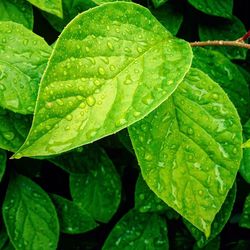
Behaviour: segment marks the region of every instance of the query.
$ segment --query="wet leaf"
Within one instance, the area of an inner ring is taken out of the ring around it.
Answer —
[[[217,16],[227,18],[232,18],[233,4],[233,0],[225,0],[221,1],[215,0],[207,0],[203,1],[197,0],[188,0],[189,3],[194,7],[200,11],[201,11],[209,15]]]
[[[206,247],[207,245],[219,235],[228,221],[230,217],[234,204],[236,197],[236,183],[229,192],[225,201],[222,206],[220,210],[216,215],[214,220],[211,226],[211,234],[208,239],[199,229],[195,228],[192,224],[185,220],[184,221],[185,224],[193,236],[196,240],[196,245],[200,248]]]
[[[53,194],[52,193],[51,198],[56,208],[60,225],[60,231],[64,233],[71,234],[75,234],[84,233],[93,229],[99,225],[93,220],[93,219],[88,212],[83,209],[80,208],[75,204],[73,202],[66,199],[60,196]]]
[[[155,214],[145,213],[141,213],[135,210],[130,210],[115,226],[109,235],[103,246],[102,250],[118,250],[122,249],[127,250],[141,249],[168,250],[169,248],[167,236],[167,226],[164,220],[159,216]]]
[[[250,184],[250,150],[249,148],[245,148],[244,150],[243,148],[243,158],[242,158],[240,167],[239,171],[241,175],[244,179],[244,180]]]
[[[51,1],[45,0],[26,0],[38,8],[52,14],[57,16],[61,18],[63,17],[62,4],[62,0],[49,0]]]
[[[240,227],[242,227],[250,229],[250,193],[246,198],[244,205],[243,211],[239,222]]]
[[[230,20],[224,20],[220,22],[216,22],[216,25],[212,23],[206,23],[200,24],[199,29],[199,34],[201,41],[214,40],[235,40],[243,36],[246,32],[244,25],[237,17],[234,17]],[[246,59],[247,51],[247,49],[237,47],[229,46],[207,46],[207,48],[218,51],[225,55],[226,56],[230,59],[242,59],[242,60]]]
[[[26,177],[19,175],[14,175],[10,180],[3,206],[3,216],[5,225],[10,239],[16,250],[44,249],[45,250],[56,249],[59,233],[59,226],[55,208],[54,207],[46,192],[35,183]]]
[[[25,0],[1,0],[0,3],[0,13],[1,13],[0,17],[0,21],[11,21],[22,24],[29,29],[33,29],[33,10],[31,5]]]
[[[233,105],[223,90],[205,74],[197,69],[191,69],[179,87],[172,96],[157,109],[145,118],[129,128],[130,135],[144,179],[152,190],[163,200],[197,228],[205,233],[207,238],[210,234],[210,228],[215,216],[220,209],[235,179],[239,167],[242,154],[241,145],[242,140],[240,120]]]
[[[17,114],[13,112],[3,109],[0,106],[0,148],[13,152],[16,152],[20,147],[23,143],[28,134],[31,124],[31,118],[30,116]]]
[[[32,127],[26,142],[15,156],[17,158],[24,156],[40,156],[57,154],[97,140],[101,138],[119,131],[144,117],[158,106],[172,94],[189,69],[192,58],[192,52],[188,43],[173,37],[158,22],[147,9],[135,4],[123,2],[116,2],[102,5],[81,14],[72,21],[62,33],[55,46],[54,51],[44,75],[41,83]],[[85,23],[89,24],[87,29],[82,28]]]
[[[84,169],[84,173],[80,174],[70,174],[70,190],[73,200],[80,208],[84,209],[89,212],[94,219],[101,222],[108,222],[117,210],[120,203],[121,195],[121,184],[119,176],[112,162],[108,157],[104,150],[100,148],[93,146],[89,146],[87,151],[83,152],[83,164],[81,165]]]
[[[155,7],[156,8],[160,7],[162,5],[168,1],[169,0],[152,0],[153,4]]]
[[[1,106],[15,112],[23,114],[29,114],[33,113],[36,100],[40,80],[51,52],[51,49],[44,40],[23,26],[23,25],[12,22],[0,22],[0,106]]]
[[[6,167],[7,157],[6,151],[5,151],[1,149],[0,150],[0,183],[4,175]]]
[[[193,59],[192,66],[201,70],[207,74],[215,81],[220,84],[220,85],[228,95],[230,99],[236,107],[239,114],[243,123],[249,118],[250,102],[250,97],[248,85],[245,79],[235,64],[234,64],[228,59],[220,53],[216,51],[209,50],[196,47],[198,48],[193,48],[194,57]]]

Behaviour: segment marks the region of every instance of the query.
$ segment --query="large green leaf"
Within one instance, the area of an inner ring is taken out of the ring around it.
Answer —
[[[155,214],[145,213],[141,213],[135,210],[130,210],[115,226],[106,240],[102,249],[105,250],[122,250],[120,249],[126,250],[143,249],[148,250],[152,249],[157,250],[168,250],[169,248],[167,236],[167,226],[164,220],[159,216]]]
[[[12,22],[0,22],[0,106],[18,113],[26,114],[33,113],[37,95],[39,83],[51,52],[51,49],[44,40],[23,26],[23,25]]]
[[[118,131],[141,119],[157,107],[173,93],[189,69],[192,58],[192,52],[188,43],[173,37],[151,14],[148,10],[141,6],[131,3],[117,2],[102,5],[81,14],[72,21],[61,34],[56,44],[41,83],[32,128],[26,141],[15,157],[51,155],[67,151],[71,149],[94,141]],[[87,24],[88,28],[84,28]]]
[[[222,20],[220,23],[219,21],[215,24],[211,22],[209,23],[201,23],[199,27],[199,34],[200,38],[202,41],[213,40],[235,40],[243,36],[246,32],[244,25],[237,17],[234,17],[230,20]],[[219,51],[230,59],[246,59],[247,51],[247,49],[231,46],[208,46],[207,48]]]
[[[0,3],[0,21],[11,21],[22,24],[29,29],[33,29],[33,10],[31,4],[27,3],[27,1],[25,0],[1,0]]]
[[[0,150],[0,183],[5,172],[6,166],[7,156],[6,151],[5,151],[1,149]]]
[[[188,0],[189,3],[197,9],[205,13],[210,15],[228,18],[232,18],[233,4],[233,0],[225,0],[221,1],[215,0]]]
[[[239,224],[242,227],[250,229],[250,193],[246,198],[244,205],[243,212],[240,219]]]
[[[216,215],[214,220],[211,226],[211,235],[207,239],[203,233],[186,220],[184,221],[187,227],[193,236],[196,240],[196,245],[200,248],[207,246],[207,244],[216,238],[220,233],[221,232],[228,221],[230,217],[234,204],[236,196],[236,183],[229,192],[225,201],[222,206],[220,210]]]
[[[6,110],[5,110],[0,107],[0,148],[10,151],[15,152],[18,150],[25,140],[31,125],[31,117],[26,115],[26,116],[14,113],[10,111]]]
[[[53,194],[52,193],[51,197],[54,204],[56,208],[60,224],[60,231],[64,233],[73,234],[77,234],[86,232],[91,230],[98,226],[98,225],[86,210],[82,209],[72,202],[60,196]]]
[[[16,250],[30,250],[37,249],[52,250],[56,249],[57,243],[59,236],[59,225],[55,208],[46,192],[28,178],[20,175],[14,175],[10,180],[3,206],[3,217],[6,228],[11,241],[15,247]]]
[[[61,18],[63,17],[62,4],[62,0],[30,0],[26,0],[29,2],[40,9],[57,16]]]
[[[249,103],[250,101],[250,97],[248,85],[245,79],[235,64],[234,64],[228,59],[220,53],[216,51],[209,50],[197,47],[198,48],[193,48],[194,58],[193,57],[192,67],[198,68],[207,74],[215,81],[220,84],[220,85],[228,95],[230,99],[234,104],[240,116],[243,123],[249,118],[250,112],[249,113],[250,107]]]
[[[80,174],[70,174],[70,190],[73,200],[80,208],[84,209],[90,213],[95,220],[102,222],[108,222],[117,210],[120,203],[121,195],[121,184],[119,176],[112,162],[108,157],[104,150],[100,148],[93,146],[89,146],[88,151],[84,151],[82,155],[83,157],[83,162],[77,164],[83,164],[82,167],[84,167],[84,173]]]
[[[235,108],[223,90],[205,74],[197,69],[191,69],[189,73],[173,95],[157,109],[144,119],[129,128],[131,138],[143,176],[149,187],[164,201],[200,230],[204,232],[207,238],[210,234],[210,227],[215,216],[220,209],[226,197],[229,190],[232,186],[239,167],[242,154],[241,145],[242,139],[240,121]]]

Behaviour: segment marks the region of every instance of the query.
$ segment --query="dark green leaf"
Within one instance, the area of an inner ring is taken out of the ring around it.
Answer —
[[[6,151],[5,151],[1,149],[0,150],[0,183],[5,172],[7,157]]]
[[[14,175],[10,180],[3,206],[3,216],[5,225],[9,236],[16,250],[32,250],[36,249],[45,250],[52,250],[56,249],[59,233],[59,226],[56,211],[47,193],[36,184],[26,177],[19,175]]]
[[[19,158],[23,156],[40,156],[57,154],[97,140],[119,131],[144,117],[158,106],[173,93],[189,69],[192,58],[192,54],[190,46],[187,42],[173,37],[151,14],[147,9],[136,4],[123,2],[117,2],[102,5],[81,14],[74,19],[61,34],[55,46],[53,54],[41,82],[32,128],[25,143],[14,157]],[[83,28],[87,23],[89,28]]]
[[[207,74],[215,81],[220,84],[220,85],[228,95],[230,99],[234,104],[240,116],[243,124],[249,117],[250,104],[249,106],[250,97],[248,85],[245,79],[235,64],[234,64],[228,59],[220,53],[216,51],[209,50],[197,47],[198,48],[193,48],[194,58],[192,64],[192,66],[201,70]]]
[[[1,0],[0,3],[0,21],[11,21],[22,24],[29,29],[33,29],[33,10],[31,4],[27,3],[27,1],[25,0]]]
[[[169,0],[152,0],[153,4],[155,7],[156,8],[160,7],[162,5],[168,1]]]
[[[127,129],[124,129],[122,130],[118,133],[117,134],[119,140],[123,145],[130,153],[134,154],[133,146],[132,145]]]
[[[250,150],[249,148],[245,148],[244,150],[243,148],[243,158],[242,158],[240,167],[239,171],[241,175],[244,179],[244,180],[250,184]]]
[[[143,249],[148,250],[152,249],[157,250],[168,250],[169,248],[167,236],[167,226],[164,220],[159,216],[155,214],[145,213],[141,213],[135,210],[130,210],[115,226],[106,240],[102,249],[105,250],[126,250]]]
[[[240,219],[239,224],[242,227],[250,229],[250,193],[246,198],[244,205],[243,212]]]
[[[7,244],[8,240],[8,237],[5,227],[2,227],[0,231],[0,250],[3,250],[3,247]]]
[[[88,212],[87,212],[79,207],[71,201],[68,200],[60,196],[53,194],[52,193],[51,197],[54,204],[56,208],[59,220],[60,226],[60,231],[64,233],[73,234],[77,234],[86,232],[91,230],[98,226],[98,225],[93,219]]]
[[[235,179],[239,167],[242,154],[241,146],[242,140],[240,121],[236,110],[223,90],[204,73],[196,69],[192,69],[172,96],[157,109],[141,121],[130,127],[129,131],[138,161],[141,168],[143,177],[151,189],[164,201],[200,230],[204,232],[208,238],[210,234],[210,227],[215,216],[220,209]]]
[[[202,41],[213,40],[235,40],[243,36],[246,32],[244,25],[237,17],[234,17],[230,20],[224,20],[220,22],[216,22],[216,25],[212,23],[206,23],[200,24],[199,29],[199,34],[200,38]],[[247,51],[246,49],[232,46],[209,46],[206,48],[219,51],[230,59],[243,59],[243,61],[246,57]]]
[[[222,17],[228,18],[232,18],[233,4],[233,0],[224,0],[220,1],[216,0],[188,0],[189,3],[197,9],[209,15],[217,16]]]
[[[12,22],[0,22],[0,106],[21,114],[26,114],[33,113],[37,95],[40,80],[51,52],[51,49],[44,40],[23,26],[23,25]]]
[[[105,152],[105,151],[100,148],[93,146],[89,146],[87,151],[83,152],[84,173],[80,174],[70,174],[70,190],[73,200],[80,208],[84,209],[89,212],[94,219],[101,222],[108,222],[116,211],[119,205],[121,197],[121,184],[119,176],[112,162],[108,157]]]

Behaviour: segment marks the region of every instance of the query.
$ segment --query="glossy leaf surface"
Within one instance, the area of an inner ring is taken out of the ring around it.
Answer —
[[[2,179],[5,172],[6,166],[7,156],[6,151],[5,151],[1,149],[0,150],[0,183]]]
[[[216,215],[214,220],[211,226],[211,234],[208,239],[205,236],[201,231],[196,228],[190,223],[188,221],[184,221],[187,227],[193,236],[196,240],[196,245],[200,248],[202,248],[208,245],[208,243],[215,239],[221,232],[228,221],[230,217],[234,204],[236,196],[236,183],[229,192],[225,201],[222,206],[220,210]]]
[[[236,110],[222,89],[204,73],[196,69],[192,69],[172,96],[157,109],[144,119],[129,128],[131,138],[143,176],[149,187],[164,201],[200,230],[204,232],[208,238],[210,234],[210,227],[215,216],[220,209],[235,179],[239,166],[242,154],[241,145],[242,139],[240,122]]]
[[[189,3],[197,9],[209,15],[217,16],[222,17],[228,18],[232,18],[233,4],[233,0],[225,0],[221,1],[215,0],[207,0],[203,1],[197,0],[188,0]]]
[[[84,209],[89,212],[94,219],[101,222],[108,222],[117,210],[120,203],[121,195],[121,184],[119,176],[112,162],[108,157],[104,150],[100,148],[96,147],[89,146],[88,151],[83,152],[83,165],[85,172],[81,174],[70,174],[70,190],[73,200],[80,208]]]
[[[163,219],[159,216],[155,214],[145,213],[141,213],[135,210],[130,210],[115,226],[106,240],[102,249],[105,250],[118,250],[122,249],[126,250],[143,249],[152,249],[157,250],[168,249],[167,228],[166,224]]]
[[[33,10],[31,4],[27,3],[27,1],[25,0],[1,0],[0,3],[0,21],[11,21],[22,24],[29,29],[33,29]]]
[[[40,9],[57,16],[61,18],[63,17],[62,4],[62,0],[30,0],[26,0],[29,2]]]
[[[3,216],[5,225],[9,236],[16,250],[30,250],[37,249],[52,250],[56,249],[59,233],[59,225],[55,209],[47,193],[35,183],[26,177],[20,175],[16,175],[11,178],[3,206]]]
[[[23,25],[12,22],[0,22],[0,106],[1,106],[17,113],[28,114],[33,113],[37,95],[39,83],[51,52],[51,49],[43,39],[26,28]]]
[[[13,152],[16,152],[20,147],[23,143],[28,134],[31,124],[31,117],[26,115],[26,116],[22,115],[3,109],[0,106],[0,148]]]
[[[98,225],[90,215],[89,213],[79,207],[71,201],[68,200],[60,196],[53,194],[52,193],[51,198],[56,208],[60,225],[60,231],[64,233],[71,234],[77,234],[86,232],[91,230],[98,226]]]
[[[193,59],[192,66],[201,70],[205,73],[209,75],[213,80],[220,84],[220,85],[228,95],[230,99],[236,107],[239,114],[243,123],[249,118],[249,113],[250,107],[249,100],[250,102],[250,97],[248,85],[245,79],[235,64],[234,64],[228,59],[219,52],[205,49],[196,47],[197,48],[193,48],[194,57]]]
[[[94,141],[118,131],[141,119],[157,107],[172,94],[189,69],[192,58],[192,52],[188,43],[173,37],[151,14],[147,9],[135,4],[123,2],[117,2],[102,5],[81,14],[72,21],[62,33],[56,44],[51,58],[41,83],[32,127],[26,142],[15,157],[51,155],[67,151],[71,149]],[[85,23],[89,24],[87,29],[82,28]]]
[[[234,17],[230,20],[224,20],[220,22],[219,22],[215,25],[212,23],[204,23],[199,26],[199,36],[201,40],[201,41],[214,40],[230,40],[232,41],[238,39],[238,38],[243,36],[246,32],[244,25],[237,17]],[[229,46],[208,46],[206,47],[210,49],[219,51],[230,59],[246,59],[247,49],[237,47]]]
[[[250,229],[250,193],[246,198],[244,205],[243,211],[239,222],[239,225],[242,227]]]

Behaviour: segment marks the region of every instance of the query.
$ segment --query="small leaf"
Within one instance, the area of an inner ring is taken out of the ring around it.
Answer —
[[[235,64],[234,64],[228,59],[220,53],[216,51],[209,50],[196,47],[198,48],[193,48],[194,57],[193,59],[192,66],[201,70],[205,73],[209,75],[213,80],[220,84],[220,85],[228,95],[230,99],[236,107],[239,114],[243,123],[249,118],[250,102],[250,95],[248,85],[245,79]]]
[[[174,35],[176,35],[179,30],[183,20],[183,16],[177,3],[171,2],[169,2],[156,9],[151,9],[152,14],[153,14],[162,25]]]
[[[250,139],[247,140],[247,141],[242,144],[242,147],[245,148],[250,148]]]
[[[0,22],[0,106],[1,106],[15,112],[23,114],[28,114],[33,113],[36,100],[40,80],[51,52],[51,49],[42,38],[38,36],[23,26],[23,25],[12,22]]]
[[[57,16],[61,18],[63,17],[62,4],[62,0],[49,0],[51,1],[45,0],[26,0],[29,2],[40,9]]]
[[[215,0],[207,0],[203,1],[199,0],[188,0],[189,3],[194,7],[200,11],[201,11],[209,15],[217,16],[227,18],[232,18],[233,4],[233,0],[225,0],[221,1]]]
[[[88,212],[87,212],[83,209],[80,208],[75,204],[73,202],[66,199],[60,196],[53,194],[52,193],[51,198],[56,208],[59,220],[60,226],[60,231],[64,233],[71,234],[75,234],[84,233],[93,229],[99,225],[93,220],[93,219]]]
[[[152,0],[153,4],[155,7],[156,8],[157,8],[166,3],[168,0]]]
[[[19,175],[14,175],[10,180],[3,206],[3,216],[5,225],[10,239],[16,250],[44,249],[45,250],[56,249],[59,233],[59,226],[55,209],[46,192],[35,183],[26,177]]]
[[[54,51],[44,75],[40,87],[32,128],[25,143],[15,157],[28,156],[40,156],[57,154],[97,140],[101,138],[119,131],[142,118],[157,107],[173,93],[189,69],[192,58],[191,46],[186,42],[175,38],[160,25],[147,9],[136,4],[123,2],[117,2],[102,5],[81,14],[74,19],[61,34],[55,46]],[[88,23],[88,29],[83,28]]]
[[[220,210],[216,215],[214,220],[211,226],[211,234],[208,239],[205,236],[201,231],[196,228],[190,223],[188,221],[184,220],[184,222],[188,229],[196,240],[196,244],[198,248],[202,248],[206,246],[219,235],[228,221],[230,217],[234,204],[236,196],[236,182],[229,192],[225,201],[222,206]]]
[[[179,87],[172,96],[157,109],[141,121],[130,127],[129,131],[138,161],[142,171],[143,178],[151,189],[163,200],[197,228],[205,233],[207,238],[210,234],[210,226],[221,207],[235,179],[239,167],[242,154],[241,145],[242,140],[240,120],[234,107],[222,89],[205,74],[197,69],[191,69]]]
[[[0,148],[13,152],[16,152],[20,147],[23,143],[28,134],[29,129],[31,125],[31,117],[26,115],[26,116],[14,113],[10,111],[6,110],[5,110],[0,107]]]
[[[240,219],[239,223],[240,227],[246,228],[250,229],[250,193],[246,198],[244,205],[243,212]]]
[[[0,13],[1,13],[0,17],[0,21],[11,21],[22,24],[29,29],[33,30],[33,10],[31,4],[27,3],[27,1],[25,0],[1,0],[0,3]]]
[[[7,157],[6,151],[5,151],[1,149],[0,150],[0,183],[2,179],[5,172]]]
[[[201,41],[214,40],[235,40],[243,36],[246,32],[244,25],[237,17],[234,17],[230,20],[224,20],[220,22],[216,22],[216,24],[210,23],[206,23],[200,24],[199,29],[199,34]],[[230,59],[242,59],[242,60],[246,59],[247,51],[247,49],[237,47],[229,46],[208,46],[206,47],[210,49],[219,51]]]
[[[84,169],[84,173],[80,174],[70,174],[70,190],[73,200],[80,208],[84,209],[89,212],[94,219],[101,222],[108,222],[117,210],[120,202],[121,196],[121,184],[119,176],[112,162],[101,148],[93,146],[89,146],[87,151],[83,151],[83,161],[81,164]],[[89,156],[89,162],[87,162],[87,158],[86,154],[90,155]]]
[[[145,213],[141,213],[135,210],[130,210],[115,226],[106,240],[102,249],[105,250],[122,250],[120,249],[128,250],[141,249],[168,250],[169,246],[167,236],[167,226],[164,220],[159,216],[155,214]]]

